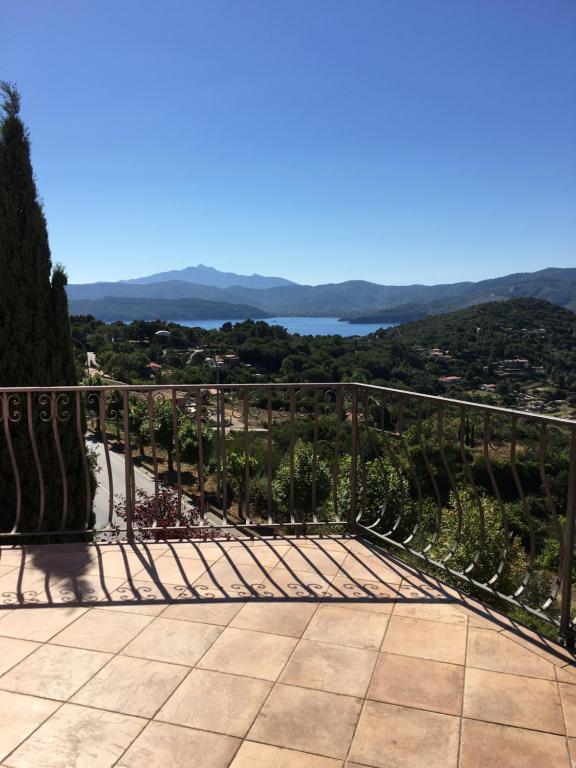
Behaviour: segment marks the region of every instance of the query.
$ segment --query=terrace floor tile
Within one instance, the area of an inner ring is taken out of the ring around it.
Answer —
[[[543,768],[543,766],[554,766],[554,768],[572,768],[566,747],[566,739],[560,736],[491,723],[464,719],[463,724],[460,768],[535,768]]]
[[[392,615],[382,648],[384,652],[458,664],[464,664],[466,649],[466,639],[467,627],[434,621],[406,618]]]
[[[200,669],[194,669],[163,706],[156,716],[157,720],[244,738],[270,691],[272,683],[262,680]]]
[[[239,740],[223,735],[152,721],[139,736],[116,764],[117,768],[227,768],[239,746]]]
[[[66,627],[70,625],[88,611],[87,607],[74,607],[60,606],[56,607],[21,608],[10,613],[0,622],[0,635],[4,636],[41,642],[49,640]]]
[[[360,699],[325,692],[278,684],[273,690],[247,736],[250,740],[338,759],[345,759],[358,719],[362,703]]]
[[[259,602],[253,601],[245,604],[229,623],[231,627],[271,633],[299,638],[305,630],[317,609],[317,603],[307,602],[296,602],[289,604],[278,602]]]
[[[0,689],[55,699],[67,700],[72,695],[112,658],[110,654],[74,648],[45,644],[36,650],[0,678]]]
[[[367,701],[362,712],[350,753],[350,760],[365,765],[381,768],[456,768],[457,762],[460,721],[457,717],[372,701]]]
[[[142,658],[182,665],[193,666],[206,652],[222,632],[222,628],[215,625],[181,621],[159,617],[155,619],[131,642],[123,649],[122,654]]]
[[[75,703],[130,715],[152,718],[185,677],[189,670],[187,667],[130,657],[116,656],[113,660],[89,681],[71,700]]]
[[[64,704],[3,762],[11,768],[69,768],[73,766],[111,768],[122,755],[145,725],[147,720],[101,710],[69,704]]]
[[[358,697],[365,696],[378,654],[374,651],[329,644],[306,640],[302,640],[295,649],[280,678],[280,682],[288,684]]]
[[[315,614],[304,635],[305,639],[371,650],[379,650],[388,622],[388,615],[370,611],[357,611],[352,614],[347,607],[338,605],[322,605]]]
[[[229,627],[225,629],[210,649],[197,665],[201,668],[273,681],[277,679],[297,643],[297,639]]]
[[[4,759],[39,726],[54,713],[56,709],[60,706],[60,702],[49,700],[45,698],[38,698],[0,690],[0,760]]]
[[[468,651],[467,662],[469,666],[488,670],[551,680],[555,680],[555,668],[552,663],[509,638],[490,630],[471,627],[468,636]]]
[[[464,667],[425,659],[382,653],[379,657],[366,698],[409,707],[424,709],[457,716],[461,715],[464,677]]]
[[[40,647],[39,643],[14,638],[0,637],[0,676],[6,672],[27,656],[28,656],[36,649]]]
[[[187,602],[183,595],[183,601],[169,605],[163,609],[162,618],[189,621],[208,624],[213,624],[223,626],[227,626],[242,608],[243,602]]]
[[[565,734],[563,714],[556,682],[501,673],[468,668],[466,674],[463,713],[465,717],[508,725],[560,734]]]
[[[267,768],[341,768],[342,761],[311,754],[249,741],[244,741],[232,763],[230,768],[253,768],[258,765]]]
[[[147,616],[118,612],[107,612],[103,609],[92,609],[53,638],[52,642],[61,645],[115,653],[119,651],[150,623],[152,619]]]

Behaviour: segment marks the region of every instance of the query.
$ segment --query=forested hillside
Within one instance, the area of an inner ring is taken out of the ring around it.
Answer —
[[[300,381],[304,382],[355,381],[483,400],[519,407],[566,414],[576,403],[576,315],[550,303],[533,299],[515,299],[482,305],[380,331],[369,336],[348,338],[337,336],[301,336],[261,321],[226,323],[219,331],[189,328],[160,321],[106,324],[89,317],[74,317],[73,322],[76,337],[94,351],[103,370],[117,379],[136,382],[150,380],[150,361],[157,364],[154,375],[158,381],[181,383],[209,383],[215,380],[215,359],[219,357],[218,374],[221,382],[270,381]],[[167,328],[172,332],[166,348],[154,337],[155,331]],[[234,365],[226,361],[225,355],[235,356]]]

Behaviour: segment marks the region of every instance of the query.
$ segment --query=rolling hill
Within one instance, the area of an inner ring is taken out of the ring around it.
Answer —
[[[73,299],[69,301],[69,311],[71,315],[91,315],[97,319],[108,322],[142,320],[178,320],[182,321],[212,319],[262,319],[268,317],[268,314],[259,309],[248,305],[212,302],[199,299],[171,299],[110,297],[93,300],[77,300]]]

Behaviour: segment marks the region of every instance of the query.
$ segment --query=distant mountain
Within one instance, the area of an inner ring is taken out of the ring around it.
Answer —
[[[247,318],[256,319],[267,318],[268,314],[257,308],[249,305],[212,302],[199,299],[171,299],[111,297],[94,300],[78,299],[69,300],[69,311],[71,315],[91,315],[106,322],[142,320],[178,320],[182,321],[212,319],[233,319],[242,320]]]
[[[227,272],[222,272],[212,267],[201,264],[181,269],[158,273],[145,277],[122,281],[124,283],[142,285],[152,283],[162,283],[168,281],[181,281],[220,288],[227,288],[237,286],[256,289],[265,289],[288,285],[296,285],[292,281],[277,277],[267,277],[256,274],[249,275],[243,275]]]
[[[549,268],[533,273],[519,273],[472,283],[457,283],[450,285],[428,286],[412,286],[416,291],[405,294],[410,300],[390,306],[384,305],[380,310],[356,313],[344,318],[354,323],[394,323],[405,322],[460,309],[483,303],[523,297],[541,299],[576,311],[576,268]]]
[[[236,285],[221,287],[191,282],[184,279],[172,280],[159,278],[173,273],[165,273],[138,281],[76,285],[68,285],[69,300],[89,299],[96,300],[111,297],[137,299],[195,299],[233,305],[247,305],[270,315],[334,316],[354,322],[403,322],[487,302],[518,297],[530,297],[543,299],[576,311],[576,268],[550,268],[532,273],[521,273],[482,281],[432,285],[387,286],[365,281],[349,281],[341,283],[310,286],[291,283],[265,288],[258,288]],[[210,274],[224,275],[207,267],[188,268],[208,270]],[[246,279],[278,280],[254,276]]]

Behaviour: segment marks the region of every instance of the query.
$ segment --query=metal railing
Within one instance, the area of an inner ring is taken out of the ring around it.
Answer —
[[[418,558],[432,567],[559,627],[566,639],[573,633],[572,602],[576,461],[576,421],[361,384],[275,384],[33,388],[0,390],[0,543],[59,537],[196,538],[215,528],[264,532],[351,531]]]

